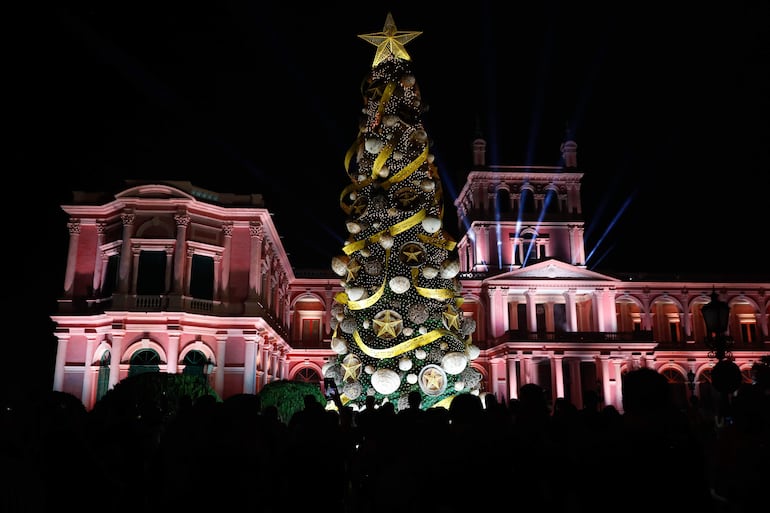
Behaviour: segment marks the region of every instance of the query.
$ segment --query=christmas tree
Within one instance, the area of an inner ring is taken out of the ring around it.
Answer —
[[[382,32],[358,36],[377,47],[371,70],[362,84],[363,106],[358,135],[345,157],[345,167],[351,182],[341,193],[340,204],[347,217],[346,226],[349,238],[331,264],[345,290],[336,296],[332,309],[332,349],[338,356],[324,367],[324,377],[335,379],[342,403],[359,409],[368,395],[375,395],[378,404],[390,400],[399,410],[405,406],[408,393],[415,389],[423,395],[422,407],[445,406],[459,393],[477,392],[482,375],[469,364],[480,353],[470,337],[475,330],[475,320],[463,316],[456,243],[444,228],[442,186],[421,115],[426,111],[405,45],[422,32],[398,31],[389,12]]]

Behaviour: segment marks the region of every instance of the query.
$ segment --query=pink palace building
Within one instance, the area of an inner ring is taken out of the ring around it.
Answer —
[[[118,194],[75,192],[72,203],[61,206],[68,216],[69,248],[62,293],[53,319],[58,342],[53,388],[77,396],[90,410],[105,392],[138,368],[170,373],[203,372],[221,398],[243,393],[258,393],[265,384],[282,379],[322,382],[322,366],[335,355],[330,348],[330,313],[334,296],[343,289],[327,261],[318,264],[329,272],[293,270],[261,195],[221,193],[202,189],[186,181],[129,182]],[[665,375],[683,405],[691,392],[707,402],[714,400],[711,371],[718,360],[709,344],[701,308],[715,298],[729,305],[727,332],[730,352],[745,381],[750,382],[752,365],[769,352],[770,282],[622,278],[587,270],[581,197],[582,172],[578,172],[574,140],[561,144],[564,166],[486,166],[486,141],[479,139],[473,142],[473,166],[456,200],[464,315],[473,317],[478,325],[473,337],[482,354],[471,363],[483,375],[481,393],[495,395],[501,402],[513,399],[524,384],[536,383],[548,390],[552,398],[565,397],[581,408],[585,390],[596,390],[604,403],[622,410],[622,375],[636,367],[649,367]]]

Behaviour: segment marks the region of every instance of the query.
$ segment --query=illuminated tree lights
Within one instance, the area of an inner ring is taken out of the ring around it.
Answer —
[[[458,393],[478,391],[482,375],[469,364],[480,353],[470,337],[477,327],[472,319],[463,316],[456,243],[443,228],[443,202],[441,181],[429,150],[429,139],[421,120],[424,108],[409,56],[403,45],[421,33],[397,31],[392,16],[388,14],[383,32],[359,36],[378,47],[376,56],[362,89],[364,105],[357,137],[345,157],[345,167],[351,182],[341,193],[340,205],[347,216],[346,227],[349,235],[340,255],[332,258],[331,267],[340,278],[344,290],[335,297],[331,320],[332,336],[331,347],[338,357],[324,366],[324,376],[333,378],[340,389],[342,403],[357,407],[363,405],[367,395],[375,395],[378,402],[392,401],[398,409],[405,407],[407,394],[415,389],[423,395],[422,407],[446,405]]]

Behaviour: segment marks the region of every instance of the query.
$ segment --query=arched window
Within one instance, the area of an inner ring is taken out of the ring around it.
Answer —
[[[97,381],[96,400],[100,400],[109,389],[110,362],[111,358],[111,351],[105,351],[100,359]]]
[[[196,350],[192,350],[186,354],[183,361],[184,367],[183,374],[190,375],[204,375],[207,371],[206,367],[210,362],[203,352]]]
[[[534,194],[530,189],[526,188],[522,188],[521,193],[521,211],[527,213],[536,213],[536,208]]]
[[[499,213],[506,213],[511,210],[511,206],[510,193],[505,189],[498,189],[496,193],[496,208]]]
[[[136,375],[149,372],[159,372],[159,366],[161,362],[159,355],[154,349],[142,349],[133,354],[130,361],[128,376]]]
[[[312,368],[308,367],[304,367],[297,372],[294,377],[295,380],[308,383],[320,383],[320,377],[318,373]]]

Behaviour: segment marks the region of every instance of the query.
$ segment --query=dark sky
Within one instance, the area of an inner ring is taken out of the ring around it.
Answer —
[[[594,270],[688,272],[767,272],[770,106],[768,2],[543,2],[306,2],[303,8],[292,2],[159,2],[91,1],[55,7],[26,6],[8,14],[5,106],[12,164],[7,171],[7,229],[19,236],[20,268],[10,273],[10,284],[25,289],[17,306],[46,320],[61,288],[67,237],[66,220],[59,207],[74,189],[103,190],[130,178],[187,180],[216,192],[263,193],[295,268],[326,268],[341,248],[344,224],[337,197],[346,184],[343,156],[355,137],[362,104],[360,86],[369,69],[376,48],[356,36],[382,30],[387,12],[391,11],[398,29],[424,32],[407,46],[427,110],[423,119],[443,178],[448,210],[471,165],[471,143],[479,129],[489,143],[489,165],[557,165],[564,131],[569,128],[578,144],[578,169],[584,173],[583,193],[589,266]],[[457,236],[456,224],[450,216],[447,229]],[[19,209],[32,217],[19,220]]]
[[[23,147],[20,163],[54,175],[56,199],[76,188],[99,189],[129,178],[184,179],[218,192],[263,193],[295,267],[326,267],[341,246],[344,223],[336,201],[346,181],[342,158],[355,137],[361,105],[360,87],[376,50],[356,35],[380,31],[390,10],[399,29],[424,32],[407,45],[428,111],[423,118],[445,183],[448,210],[471,165],[471,142],[479,129],[489,143],[488,163],[508,165],[558,165],[560,143],[568,127],[577,143],[585,206],[590,267],[622,270],[703,271],[739,264],[743,270],[763,265],[762,248],[766,245],[768,209],[764,199],[768,179],[768,90],[768,2],[731,2],[712,7],[699,3],[697,10],[667,3],[633,2],[616,11],[599,2],[472,2],[449,9],[447,2],[411,2],[358,4],[322,2],[299,8],[288,2],[192,2],[186,3],[87,2],[53,9],[34,21],[18,42],[20,63]],[[450,217],[447,226],[457,236],[456,222]]]

